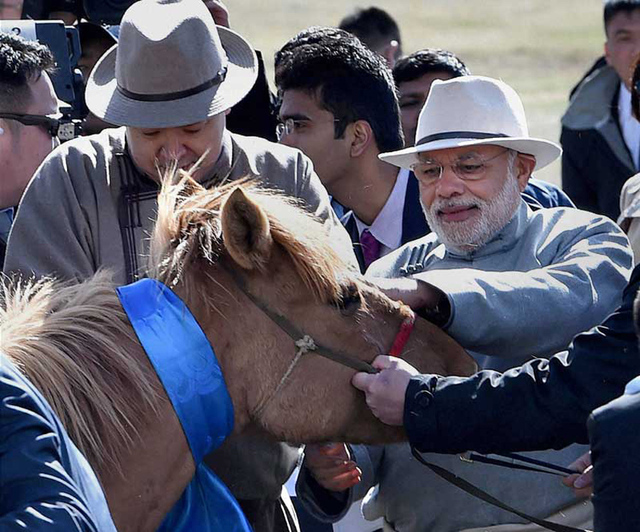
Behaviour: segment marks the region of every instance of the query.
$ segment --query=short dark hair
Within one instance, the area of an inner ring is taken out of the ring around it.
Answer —
[[[621,12],[630,13],[636,10],[640,9],[640,0],[605,0],[604,5],[604,23],[605,33],[607,33],[608,24],[614,16]]]
[[[54,58],[48,47],[37,42],[28,40],[14,34],[0,32],[0,112],[24,112],[30,104],[33,97],[29,85],[40,78],[43,72],[52,74],[55,68]]]
[[[335,138],[342,138],[347,125],[363,119],[370,124],[378,149],[383,152],[400,149],[404,142],[402,132],[397,94],[391,73],[382,57],[371,51],[352,35],[337,28],[312,27],[301,32],[285,44],[275,55],[275,66],[276,84],[280,94],[288,90],[300,90],[316,96],[321,107],[330,112],[339,120],[335,125]]]
[[[401,83],[415,80],[426,74],[435,73],[445,73],[450,74],[453,78],[470,75],[470,71],[462,61],[453,53],[445,50],[433,48],[427,48],[415,52],[399,60],[394,67],[392,73],[397,86]]]
[[[370,7],[366,9],[358,8],[355,11],[343,18],[339,24],[339,28],[348,32],[356,36],[366,45],[370,48],[375,50],[386,44],[391,40],[397,40],[400,49],[402,43],[399,28],[396,22],[385,10],[375,7]]]

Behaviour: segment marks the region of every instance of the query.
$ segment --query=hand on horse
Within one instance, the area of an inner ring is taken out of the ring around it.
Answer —
[[[366,401],[373,414],[383,422],[390,425],[403,425],[403,419],[406,389],[412,376],[419,374],[418,370],[402,359],[385,355],[379,355],[373,362],[373,366],[381,371],[375,375],[362,372],[356,374],[352,379],[352,385],[366,393]]]
[[[585,498],[590,497],[593,493],[593,467],[591,461],[591,453],[587,452],[567,467],[576,470],[578,473],[562,479],[563,484],[573,489],[577,498]]]
[[[362,473],[350,456],[346,445],[342,443],[332,443],[330,444],[310,444],[305,447],[303,467],[306,467],[318,483],[324,488],[330,491],[343,491],[348,489],[360,482]]]
[[[228,10],[226,6],[222,1],[218,0],[203,0],[206,6],[210,12],[216,24],[216,25],[225,27],[229,29],[229,14]]]
[[[391,299],[401,301],[410,307],[415,310],[424,308],[431,309],[436,308],[441,299],[445,297],[444,292],[435,286],[423,280],[414,278],[397,278],[393,279],[385,278],[372,278],[368,280],[380,289]]]

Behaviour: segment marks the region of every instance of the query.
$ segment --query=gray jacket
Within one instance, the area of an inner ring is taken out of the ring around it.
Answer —
[[[133,165],[125,145],[125,128],[106,130],[97,135],[76,139],[62,145],[51,153],[39,168],[24,195],[9,238],[4,271],[17,271],[38,276],[53,275],[62,278],[87,278],[101,268],[114,270],[116,283],[125,284],[144,274],[144,258],[147,253],[149,236],[155,219],[158,185],[142,175]],[[348,235],[333,213],[326,191],[313,171],[311,161],[297,150],[253,137],[244,137],[226,132],[223,138],[223,149],[211,175],[202,182],[206,187],[226,178],[232,180],[251,175],[260,177],[264,184],[304,200],[309,209],[325,221],[336,249],[357,269],[357,264]],[[295,466],[298,456],[297,448],[269,441],[235,438],[235,444],[227,445],[206,458],[239,499],[278,499],[283,485]]]
[[[116,282],[124,284],[144,274],[149,235],[156,217],[158,185],[141,174],[134,166],[126,148],[124,128],[108,129],[97,135],[79,138],[61,145],[46,158],[26,190],[9,239],[4,270],[79,279],[88,278],[100,267],[114,270]],[[224,179],[233,180],[248,176],[258,176],[265,185],[302,199],[309,209],[326,222],[335,246],[348,261],[356,264],[349,238],[332,211],[326,191],[313,171],[312,162],[299,151],[255,137],[246,137],[226,132],[223,138],[222,152],[212,172],[201,183],[209,187]]]
[[[533,212],[523,202],[513,219],[492,241],[473,253],[460,255],[448,252],[433,233],[407,245],[374,263],[367,272],[368,277],[399,277],[410,262],[418,270],[413,275],[437,286],[446,292],[452,306],[452,317],[444,329],[476,357],[481,367],[508,368],[539,356],[548,356],[567,347],[574,335],[599,323],[620,304],[622,291],[629,277],[632,261],[627,239],[620,229],[608,219],[575,209],[562,208],[544,209]],[[398,531],[448,532],[503,523],[516,523],[522,520],[473,498],[437,477],[429,470],[414,460],[407,444],[374,447],[352,446],[354,456],[363,473],[363,480],[342,499],[331,498],[311,480],[304,466],[298,482],[298,492],[315,514],[333,521],[339,519],[352,502],[363,497],[372,486],[378,487],[364,503],[363,512],[371,519],[382,515]],[[478,463],[466,464],[456,456],[428,454],[425,458],[450,470],[511,505],[539,517],[546,517],[575,502],[574,495],[555,478],[539,474],[512,471]],[[530,453],[535,457],[566,466],[585,451],[587,447],[575,445],[558,452]],[[513,397],[513,408],[518,409],[518,397]],[[423,258],[418,265],[414,257]],[[422,246],[422,253],[414,252]]]

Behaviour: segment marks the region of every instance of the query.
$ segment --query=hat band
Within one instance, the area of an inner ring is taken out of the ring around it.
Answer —
[[[483,139],[501,137],[509,137],[509,135],[498,133],[475,132],[471,131],[453,131],[449,132],[445,132],[431,135],[422,138],[416,142],[416,146],[434,141],[457,138],[472,139]]]
[[[220,84],[225,80],[227,72],[227,67],[223,67],[213,78],[197,86],[190,89],[170,93],[146,94],[131,92],[117,84],[116,90],[126,97],[133,100],[151,102],[158,102],[178,100],[201,93],[216,85]]]

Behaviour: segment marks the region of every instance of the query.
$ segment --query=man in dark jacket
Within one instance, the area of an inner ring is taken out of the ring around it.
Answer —
[[[625,181],[639,170],[640,154],[640,122],[633,117],[631,110],[630,80],[635,59],[640,51],[640,0],[605,0],[604,21],[606,37],[605,48],[606,64],[597,67],[583,79],[573,93],[569,106],[562,119],[561,143],[564,151],[562,162],[562,182],[564,190],[579,208],[606,215],[615,221],[620,213],[619,204],[620,192]]]
[[[633,317],[633,302],[640,285],[640,268],[636,267],[623,296],[623,304],[599,326],[576,337],[568,350],[547,360],[536,360],[502,374],[491,371],[482,371],[469,378],[445,377],[419,374],[402,360],[381,356],[373,364],[383,370],[376,375],[356,374],[353,384],[365,392],[372,411],[383,421],[390,424],[404,424],[410,443],[422,452],[459,453],[470,449],[486,453],[564,448],[573,442],[584,443],[589,440],[587,421],[592,411],[620,396],[629,381],[640,374],[640,355]],[[589,423],[593,448],[595,487],[594,503],[596,532],[640,530],[640,515],[627,505],[640,497],[640,488],[635,480],[639,468],[633,469],[640,446],[640,430],[629,430],[628,420],[624,425],[619,420],[638,419],[637,399],[620,401],[595,412]],[[613,469],[613,464],[626,463],[622,471]],[[626,489],[617,488],[623,483]]]

